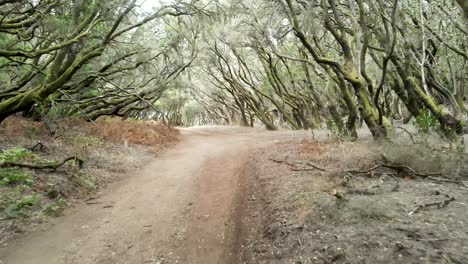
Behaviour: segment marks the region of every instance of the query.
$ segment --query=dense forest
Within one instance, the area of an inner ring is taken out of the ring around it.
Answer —
[[[89,1],[83,0],[1,0],[0,5],[0,122],[12,115],[19,115],[36,120],[41,120],[52,129],[61,118],[75,116],[92,122],[102,116],[163,120],[171,125],[184,126],[211,124],[239,124],[243,126],[263,125],[270,130],[286,127],[293,129],[312,129],[324,126],[340,135],[356,138],[356,129],[365,125],[375,138],[385,138],[395,124],[414,122],[421,131],[436,130],[441,136],[454,140],[463,133],[466,116],[468,41],[468,1],[426,0],[326,0],[224,1],[186,0],[154,2],[146,9],[136,0]]]
[[[316,263],[371,264],[468,263],[468,147],[468,0],[0,0],[0,264],[210,263]]]

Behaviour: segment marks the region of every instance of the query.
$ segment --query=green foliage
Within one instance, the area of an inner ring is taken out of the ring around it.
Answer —
[[[418,130],[418,131],[426,134],[430,132],[431,129],[436,129],[439,125],[439,123],[437,119],[430,111],[426,109],[422,109],[419,113],[414,122],[414,124]]]
[[[62,94],[57,93],[50,95],[46,99],[38,98],[34,100],[35,104],[35,109],[41,118],[46,118],[50,120],[58,120],[63,118],[69,116],[69,110],[67,105],[61,104],[59,100],[58,100]]]
[[[95,181],[95,179],[88,177],[88,176],[81,173],[76,173],[71,176],[70,179],[73,183],[74,184],[81,189],[82,189],[86,192],[90,192],[89,193],[96,191],[97,187]]]
[[[29,185],[33,183],[33,180],[30,174],[24,171],[18,169],[12,168],[0,168],[0,185],[6,186],[7,185],[15,185],[13,184],[21,185],[19,184],[25,185]]]
[[[60,162],[56,160],[48,160],[41,157],[35,154],[29,150],[19,147],[14,148],[5,150],[0,153],[0,162],[8,162],[17,163],[28,159],[28,163],[40,165],[54,165]],[[26,173],[19,170],[11,169],[6,169],[4,170],[0,170],[0,185],[15,184],[29,184],[28,178],[30,178],[29,174]]]
[[[39,104],[42,106],[41,113],[45,116],[51,120],[57,120],[67,116],[67,112],[63,105],[58,104],[56,100],[56,95],[52,95],[50,96],[49,96],[44,104]]]
[[[0,162],[17,162],[26,158],[31,158],[35,157],[35,154],[28,150],[24,148],[20,147],[14,147],[16,148],[7,149],[0,153]]]
[[[87,98],[92,98],[100,95],[100,92],[96,89],[89,89],[84,92],[82,96],[85,100]]]
[[[63,201],[61,200],[56,201],[58,202],[54,202],[46,204],[42,210],[43,214],[50,217],[57,217],[62,215],[64,208]]]
[[[30,189],[30,187],[26,185],[15,185],[17,186],[12,186],[7,188],[5,187],[1,187],[0,185],[0,210],[2,211],[8,206],[15,201],[22,197],[24,193],[27,193]]]
[[[40,198],[36,195],[30,195],[19,198],[19,199],[14,201],[7,206],[4,211],[5,211],[6,215],[11,218],[25,217],[27,216],[31,213],[31,209],[38,203],[39,199]]]
[[[63,108],[60,107],[56,105],[53,105],[47,113],[47,117],[51,119],[52,120],[56,120],[61,118],[64,114]]]
[[[337,134],[338,130],[336,125],[332,118],[330,117],[328,117],[326,121],[326,126],[329,131],[333,134]]]
[[[68,26],[66,22],[67,22],[64,18],[64,17],[47,16],[44,21],[44,25],[50,33],[51,32],[57,32],[58,34],[62,34],[62,35],[67,33]]]

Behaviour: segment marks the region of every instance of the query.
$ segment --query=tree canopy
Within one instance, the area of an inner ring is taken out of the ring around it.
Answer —
[[[443,136],[452,139],[461,134],[467,119],[466,96],[468,49],[468,7],[466,1],[426,0],[268,0],[252,0],[220,1],[197,0],[161,1],[151,12],[140,8],[141,2],[124,0],[100,1],[70,0],[4,1],[0,2],[0,122],[10,115],[21,113],[25,116],[38,119],[75,116],[91,121],[104,116],[162,119],[174,125],[217,124],[263,125],[270,130],[286,127],[293,129],[311,129],[325,125],[341,134],[356,138],[356,129],[364,123],[375,138],[384,138],[396,122],[408,122],[413,117],[422,125],[436,127]]]

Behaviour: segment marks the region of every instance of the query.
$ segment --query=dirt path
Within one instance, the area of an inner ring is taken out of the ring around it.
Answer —
[[[79,206],[74,212],[56,220],[54,224],[45,230],[32,233],[0,249],[0,264],[42,264],[135,263],[234,263],[236,257],[233,248],[235,238],[234,225],[231,220],[236,207],[236,201],[242,175],[248,159],[249,149],[256,138],[239,133],[226,132],[222,130],[191,129],[182,131],[182,142],[127,179],[112,185],[95,200],[96,204]]]

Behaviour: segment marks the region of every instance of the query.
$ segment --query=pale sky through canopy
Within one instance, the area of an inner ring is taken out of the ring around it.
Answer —
[[[159,6],[164,2],[166,2],[163,0],[143,0],[139,3],[141,3],[141,9],[147,12],[148,12],[152,11],[154,7],[158,7]]]

